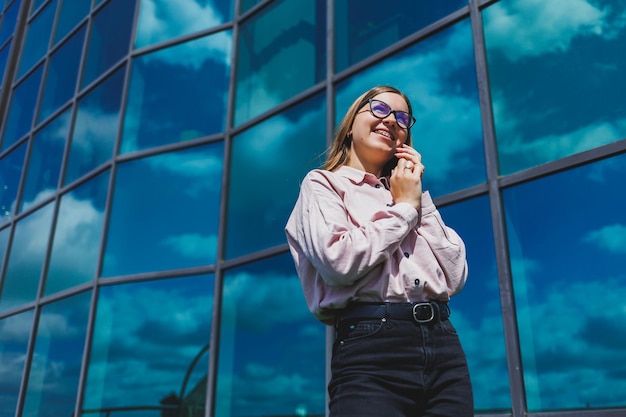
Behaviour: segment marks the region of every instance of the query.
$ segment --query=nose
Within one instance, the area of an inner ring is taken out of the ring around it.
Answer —
[[[383,123],[388,124],[390,123],[397,124],[397,120],[396,119],[395,114],[392,110],[386,117],[382,119]]]

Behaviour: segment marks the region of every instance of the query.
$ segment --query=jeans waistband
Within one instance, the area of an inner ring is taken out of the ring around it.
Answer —
[[[362,303],[358,302],[349,304],[343,309],[338,312],[337,318],[337,322],[353,319],[381,319],[410,320],[422,324],[433,323],[446,320],[450,317],[451,313],[448,303],[436,301],[429,301],[427,302],[405,303]]]

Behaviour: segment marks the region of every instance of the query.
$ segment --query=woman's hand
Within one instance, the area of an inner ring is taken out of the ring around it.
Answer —
[[[407,145],[402,145],[402,147],[397,149],[395,155],[399,160],[397,166],[392,171],[390,179],[390,190],[395,203],[406,202],[410,204],[417,210],[421,208],[422,185],[422,176],[425,168],[421,161],[421,155],[414,149]]]

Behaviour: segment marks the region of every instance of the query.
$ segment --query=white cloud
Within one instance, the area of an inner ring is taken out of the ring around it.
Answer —
[[[94,206],[93,202],[87,199],[83,200],[76,198],[72,192],[62,197],[58,220],[55,230],[48,275],[51,283],[58,280],[62,282],[63,289],[86,282],[95,277],[96,273],[96,267],[100,246],[104,214]]]
[[[554,52],[562,52],[568,49],[576,37],[583,36],[602,36],[606,38],[611,38],[615,36],[615,32],[623,27],[623,22],[618,21],[619,27],[611,27],[607,21],[609,10],[599,8],[592,2],[588,0],[512,0],[499,3],[487,9],[487,15],[485,31],[486,35],[486,41],[489,47],[498,49],[512,61],[517,61],[524,57],[532,57]]]
[[[180,235],[167,237],[162,243],[181,255],[189,258],[204,259],[210,261],[206,258],[210,255],[214,258],[217,246],[217,235],[212,235],[208,236],[190,233]]]
[[[590,231],[583,236],[583,242],[590,243],[597,246],[602,249],[605,249],[613,253],[626,253],[626,225],[620,224],[615,224],[611,225],[608,225],[596,230]]]
[[[179,0],[175,2],[167,0],[143,0],[141,6],[140,20],[137,36],[137,45],[144,46],[157,42],[171,39],[185,34],[189,34],[219,25],[224,22],[224,18],[213,7],[211,2],[201,5],[197,0]],[[230,66],[230,56],[232,40],[230,33],[221,32],[216,34],[179,45],[149,55],[145,58],[165,61],[171,64],[187,66],[197,69],[203,64],[206,59],[212,59]]]
[[[495,97],[493,103],[494,117],[498,122],[498,136],[507,140],[500,140],[498,149],[501,154],[506,156],[507,160],[513,158],[517,160],[522,158],[526,164],[537,165],[591,149],[623,139],[626,128],[626,118],[612,120],[598,121],[568,132],[550,134],[533,138],[524,137],[524,124],[528,124],[528,118],[522,120],[507,107],[508,100],[501,97]],[[542,119],[549,115],[543,114],[532,114],[533,119]]]
[[[209,339],[208,324],[211,318],[212,304],[211,294],[213,281],[204,276],[192,279],[206,279],[206,291],[190,296],[188,278],[180,278],[180,287],[163,289],[155,286],[156,282],[128,284],[121,286],[99,300],[95,334],[92,346],[85,407],[118,406],[156,404],[171,391],[178,392],[188,367],[195,356]]]

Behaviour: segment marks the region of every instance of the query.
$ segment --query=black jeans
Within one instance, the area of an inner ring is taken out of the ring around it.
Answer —
[[[408,320],[375,319],[344,322],[338,325],[331,366],[332,378],[328,387],[330,398],[330,417],[473,417],[473,402],[472,389],[465,356],[453,325],[449,320],[427,324],[421,324]]]

